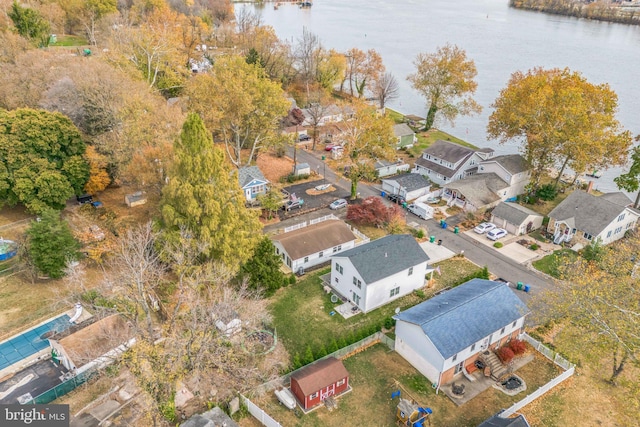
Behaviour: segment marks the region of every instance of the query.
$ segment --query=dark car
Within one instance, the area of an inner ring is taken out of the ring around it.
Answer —
[[[300,135],[299,136],[299,141],[308,141],[312,138],[308,135],[306,134],[302,134]]]
[[[396,194],[391,194],[387,195],[387,197],[392,203],[401,204],[405,203],[406,202],[404,198],[400,195]]]

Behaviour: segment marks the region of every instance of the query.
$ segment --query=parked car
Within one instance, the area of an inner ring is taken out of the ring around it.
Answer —
[[[81,204],[91,203],[93,200],[93,196],[89,194],[82,194],[84,195],[80,195],[76,196],[76,201],[77,199],[78,204],[83,205]]]
[[[346,200],[344,199],[337,199],[331,203],[329,207],[334,210],[342,208],[347,206],[348,204]]]
[[[500,239],[504,237],[508,234],[506,230],[499,228],[494,228],[494,229],[488,232],[486,236],[487,236],[487,238],[493,241],[499,240]]]
[[[477,226],[473,229],[476,233],[481,234],[485,234],[483,233],[488,232],[496,228],[497,227],[493,224],[488,222],[483,222]]]
[[[401,204],[405,203],[406,201],[401,195],[397,194],[388,194],[387,197],[392,203]]]
[[[300,136],[299,134],[299,141],[307,141],[311,140],[311,137],[309,135],[305,134],[301,134]]]
[[[289,211],[296,208],[300,209],[304,203],[303,199],[299,199],[294,200],[290,200],[286,202],[283,206],[284,211]]]

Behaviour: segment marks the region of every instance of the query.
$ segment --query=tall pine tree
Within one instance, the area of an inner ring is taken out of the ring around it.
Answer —
[[[161,206],[161,219],[165,238],[169,241],[178,241],[181,230],[186,230],[188,235],[193,236],[193,244],[202,249],[203,260],[218,260],[236,272],[240,265],[251,257],[261,235],[261,226],[256,215],[245,207],[245,200],[239,183],[237,174],[226,161],[223,150],[213,144],[211,135],[197,114],[191,112],[185,121],[180,137],[174,145],[174,162],[170,174],[169,183],[163,188]]]
[[[250,286],[255,289],[262,289],[265,297],[273,295],[285,282],[285,276],[280,268],[282,264],[281,259],[275,252],[275,247],[269,238],[265,237],[258,244],[252,257],[241,267],[241,278],[247,277]]]

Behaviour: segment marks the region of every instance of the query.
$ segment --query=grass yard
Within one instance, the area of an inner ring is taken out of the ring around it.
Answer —
[[[540,356],[516,372],[527,382],[527,391],[511,397],[493,388],[489,389],[458,408],[443,392],[436,395],[429,381],[399,355],[382,344],[378,344],[345,360],[344,364],[350,374],[350,384],[353,390],[338,399],[338,409],[332,412],[323,407],[309,414],[298,417],[278,403],[273,393],[262,396],[251,397],[256,403],[284,426],[317,427],[341,427],[345,425],[395,426],[395,409],[398,401],[390,398],[391,392],[400,389],[402,397],[415,400],[422,406],[432,408],[431,426],[476,426],[493,414],[519,400],[558,374],[557,368]],[[240,421],[241,426],[252,426],[252,420]]]
[[[560,278],[560,272],[558,271],[558,267],[576,260],[579,255],[574,251],[570,249],[561,249],[550,254],[532,263],[535,268],[540,271],[550,275],[556,278]]]
[[[434,274],[434,283],[427,288],[423,288],[424,298],[412,293],[366,314],[361,313],[346,320],[338,314],[331,316],[329,313],[342,302],[332,303],[329,295],[322,289],[320,276],[329,273],[329,269],[322,270],[315,274],[307,276],[296,284],[279,290],[272,299],[270,309],[279,338],[292,358],[297,352],[301,357],[308,346],[316,354],[322,347],[329,348],[334,340],[339,343],[341,339],[348,341],[350,337],[384,323],[385,319],[393,316],[395,308],[399,307],[403,310],[419,303],[442,289],[457,285],[465,277],[477,271],[479,267],[464,258],[455,258],[439,263],[442,275]]]
[[[71,35],[58,35],[56,42],[51,44],[52,47],[59,46],[69,47],[70,46],[84,46],[89,44],[86,38],[81,36]]]

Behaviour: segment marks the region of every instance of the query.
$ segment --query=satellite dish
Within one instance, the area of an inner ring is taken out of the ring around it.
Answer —
[[[398,314],[400,311],[400,307],[397,307],[395,310],[395,314]]]

